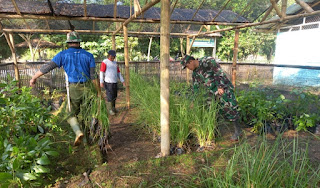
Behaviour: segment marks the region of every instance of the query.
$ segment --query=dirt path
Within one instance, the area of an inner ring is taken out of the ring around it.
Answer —
[[[108,151],[108,165],[119,165],[126,162],[132,161],[145,160],[154,157],[160,150],[160,143],[152,143],[152,138],[148,135],[147,130],[143,128],[143,126],[135,124],[137,116],[135,112],[135,107],[133,107],[128,111],[124,105],[123,100],[117,107],[118,113],[114,116],[110,117],[110,127],[111,137],[109,140],[110,147]]]

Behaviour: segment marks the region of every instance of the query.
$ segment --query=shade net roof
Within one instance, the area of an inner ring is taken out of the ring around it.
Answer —
[[[18,32],[22,33],[32,29],[36,33],[46,33],[69,30],[73,28],[78,31],[85,31],[88,33],[112,33],[121,25],[117,24],[123,22],[134,14],[135,9],[133,4],[134,0],[127,0],[117,1],[116,12],[116,16],[114,13],[115,9],[114,0],[0,0],[0,15],[1,29],[11,29],[11,32]],[[203,25],[218,25],[223,28],[236,26],[259,21],[271,6],[270,0],[171,0],[171,7],[172,13],[170,18],[171,22],[170,28],[170,33],[185,34],[203,29],[200,31],[210,31],[218,29],[218,27],[200,27]],[[136,17],[128,26],[128,30],[138,35],[141,32],[160,32],[160,25],[161,3],[157,3],[142,14]],[[138,0],[141,9],[153,0]],[[274,10],[269,14],[268,19],[273,18],[276,14]],[[281,10],[281,0],[280,0],[277,5]],[[308,2],[314,0],[304,0]]]

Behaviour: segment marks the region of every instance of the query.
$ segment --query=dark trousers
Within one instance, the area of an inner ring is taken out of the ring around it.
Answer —
[[[106,93],[108,102],[112,102],[116,100],[117,96],[117,92],[118,88],[117,87],[117,83],[104,83],[104,86],[106,90]]]

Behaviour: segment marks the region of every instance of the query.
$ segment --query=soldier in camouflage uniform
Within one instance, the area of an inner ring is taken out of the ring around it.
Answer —
[[[241,133],[241,129],[239,123],[238,124],[239,115],[237,102],[234,93],[234,88],[232,84],[218,63],[216,63],[214,58],[210,57],[204,57],[197,60],[192,56],[186,55],[181,62],[183,68],[187,68],[193,71],[192,77],[193,81],[193,86],[194,92],[198,91],[202,88],[208,89],[207,98],[207,102],[210,106],[212,99],[218,101],[222,108],[220,112],[224,115],[225,118],[232,122],[235,128],[235,133],[232,135],[231,140],[237,141]]]

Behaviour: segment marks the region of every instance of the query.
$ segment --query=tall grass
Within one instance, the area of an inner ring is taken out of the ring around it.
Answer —
[[[225,169],[214,167],[204,167],[195,179],[199,181],[195,183],[191,183],[190,187],[259,187],[318,187],[320,182],[320,168],[318,167],[314,169],[310,164],[307,155],[308,151],[306,146],[305,150],[298,147],[299,143],[297,139],[294,140],[288,144],[288,141],[279,138],[271,144],[265,139],[261,140],[258,145],[252,146],[248,143],[244,143],[239,146],[235,146],[233,155],[228,162]]]
[[[86,89],[84,93],[83,103],[81,106],[80,114],[82,117],[85,127],[86,132],[89,132],[89,137],[91,137],[92,141],[97,140],[95,139],[99,138],[103,140],[106,140],[108,135],[109,129],[108,109],[107,109],[105,101],[102,97],[98,97],[96,88],[92,82],[89,82]]]
[[[194,96],[189,90],[189,86],[180,83],[170,82],[170,132],[171,144],[181,148],[186,144],[191,133],[196,136],[200,146],[205,146],[212,142],[214,138],[217,126],[217,119],[218,105],[214,102],[210,107],[203,104],[203,97]],[[141,111],[140,116],[140,121],[144,123],[156,134],[160,135],[160,87],[158,79],[147,80],[140,76],[134,73],[131,73],[131,92],[134,103],[138,104]]]

